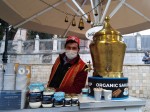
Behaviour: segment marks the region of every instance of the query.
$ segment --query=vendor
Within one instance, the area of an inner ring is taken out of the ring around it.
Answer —
[[[52,69],[48,83],[48,87],[53,87],[57,90],[55,91],[62,91],[66,93],[74,93],[78,94],[80,93],[82,88],[84,88],[86,81],[87,75],[87,71],[86,73],[85,68],[87,68],[86,64],[83,61],[80,57],[79,54],[80,46],[79,48],[80,41],[78,37],[74,36],[68,36],[68,38],[66,40],[65,47],[65,51],[64,53],[59,55],[54,64],[52,68]]]

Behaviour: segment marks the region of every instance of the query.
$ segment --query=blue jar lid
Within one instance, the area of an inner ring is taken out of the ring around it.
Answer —
[[[82,88],[82,92],[88,92],[90,90],[87,88]]]
[[[65,95],[65,93],[63,92],[55,92],[54,96],[55,100],[60,100],[64,99]]]
[[[65,93],[63,92],[55,92],[54,97],[64,97],[65,95]]]
[[[40,89],[40,91],[44,91],[44,84],[39,82],[35,83],[32,83],[28,86],[29,90],[32,90],[36,88]]]

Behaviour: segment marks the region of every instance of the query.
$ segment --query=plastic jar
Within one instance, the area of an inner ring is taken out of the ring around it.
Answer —
[[[64,106],[65,93],[63,92],[55,92],[54,97],[54,106],[56,107],[60,107]]]
[[[79,104],[79,99],[77,94],[72,94],[72,106],[78,106]]]
[[[42,97],[42,93],[39,88],[35,88],[31,90],[30,89],[29,96],[29,106],[32,108],[39,108],[41,106],[42,102],[41,103]]]
[[[72,105],[72,101],[70,100],[72,100],[71,95],[67,94],[66,96],[65,94],[65,106],[71,106]]]
[[[82,97],[87,97],[89,93],[89,88],[82,88]]]
[[[53,105],[53,99],[55,91],[50,89],[48,90],[47,88],[43,93],[42,103],[42,107],[52,107]]]

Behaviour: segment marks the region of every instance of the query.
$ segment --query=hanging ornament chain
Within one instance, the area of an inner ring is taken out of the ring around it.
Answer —
[[[71,16],[73,16],[72,25],[72,26],[76,26],[75,16],[76,17],[80,17],[80,19],[78,27],[80,30],[84,29],[84,24],[82,16],[83,18],[83,16],[88,14],[87,23],[91,23],[91,19],[90,14],[94,9],[95,14],[93,15],[98,16],[98,13],[96,8],[100,5],[101,6],[101,10],[102,8],[102,4],[104,0],[102,0],[93,8],[89,11],[85,13],[80,16],[78,15],[74,15],[59,9],[50,4],[49,4],[43,0],[39,0],[42,2],[53,8],[58,11],[65,14],[66,15],[65,20],[65,22],[69,22],[68,19],[68,15]],[[102,14],[102,10],[101,11]]]
[[[53,8],[58,11],[67,15],[73,16],[74,18],[75,15],[69,13],[59,9],[50,4],[49,4],[43,0],[39,0],[42,2]],[[103,0],[101,1],[93,8],[89,11],[80,16],[78,15],[75,16],[79,17],[83,17],[83,16],[88,14],[92,12],[94,10],[100,5],[103,5],[101,4],[105,1]]]

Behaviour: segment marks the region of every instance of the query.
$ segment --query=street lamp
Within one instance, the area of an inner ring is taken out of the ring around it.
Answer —
[[[8,23],[6,23],[4,24],[5,28],[5,41],[4,52],[2,58],[3,63],[5,63],[6,65],[8,58],[7,52],[8,40],[8,32],[9,28],[8,25],[9,27]]]

